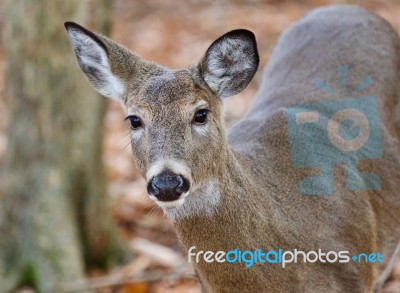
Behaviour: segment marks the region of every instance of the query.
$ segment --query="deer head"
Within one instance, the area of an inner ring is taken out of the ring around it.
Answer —
[[[163,208],[171,209],[182,205],[186,197],[190,197],[192,191],[218,177],[223,176],[221,172],[228,147],[224,126],[221,99],[241,92],[253,78],[259,63],[259,58],[254,34],[248,30],[240,29],[229,32],[213,42],[197,65],[181,70],[170,69],[145,60],[104,36],[92,32],[72,22],[65,24],[79,64],[92,86],[102,95],[120,102],[127,113],[127,119],[131,124],[131,143],[136,167],[146,180],[149,197]]]

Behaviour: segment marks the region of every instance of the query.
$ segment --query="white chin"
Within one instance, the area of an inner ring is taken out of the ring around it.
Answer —
[[[179,207],[182,206],[185,200],[185,194],[178,199],[173,201],[159,201],[155,196],[151,195],[150,196],[151,199],[159,206],[164,209],[174,209]]]

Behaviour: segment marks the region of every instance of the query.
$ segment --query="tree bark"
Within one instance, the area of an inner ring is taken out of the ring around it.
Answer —
[[[47,293],[62,292],[62,283],[84,277],[85,268],[95,265],[104,267],[124,256],[125,252],[115,234],[115,228],[108,214],[104,172],[101,159],[102,125],[106,102],[93,91],[84,80],[76,61],[63,26],[64,21],[73,20],[84,25],[90,21],[88,15],[94,16],[91,22],[104,29],[109,26],[108,11],[109,3],[101,0],[90,9],[86,1],[72,0],[68,1],[54,0],[8,0],[5,4],[3,39],[5,55],[5,74],[6,100],[9,113],[8,130],[8,144],[0,181],[0,276],[1,292],[8,292],[20,285],[31,285],[39,292]]]

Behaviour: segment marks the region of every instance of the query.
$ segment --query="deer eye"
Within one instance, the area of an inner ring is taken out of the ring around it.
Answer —
[[[125,120],[129,119],[129,120],[131,124],[131,128],[134,130],[135,130],[143,126],[142,120],[137,116],[135,115],[130,115],[132,116],[128,116]]]
[[[205,124],[207,121],[207,117],[209,110],[205,109],[199,109],[195,114],[193,120],[194,123],[199,124]]]

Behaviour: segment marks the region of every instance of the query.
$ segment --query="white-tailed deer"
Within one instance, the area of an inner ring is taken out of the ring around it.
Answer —
[[[202,251],[261,250],[317,252],[341,251],[348,256],[338,261],[334,254],[315,260],[309,255],[300,254],[284,267],[278,263],[256,263],[249,268],[244,265],[249,256],[240,263],[204,261],[212,256],[191,258],[205,292],[378,292],[391,270],[400,246],[400,38],[385,20],[363,9],[352,6],[334,6],[314,10],[287,30],[280,38],[265,70],[261,87],[251,108],[242,120],[225,133],[221,99],[242,92],[256,72],[259,61],[254,34],[246,30],[234,30],[217,39],[210,47],[197,65],[181,70],[168,69],[145,60],[107,38],[69,21],[65,24],[79,63],[92,85],[103,95],[119,101],[126,111],[131,124],[131,138],[135,164],[148,183],[149,196],[162,208],[172,221],[179,239],[190,253]]]

